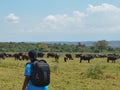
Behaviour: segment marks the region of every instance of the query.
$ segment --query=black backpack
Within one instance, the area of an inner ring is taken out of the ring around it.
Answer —
[[[49,85],[50,81],[50,68],[48,64],[45,60],[34,60],[36,61],[32,62],[32,64],[31,71],[32,69],[30,80],[31,80],[33,85],[38,86],[45,86]]]

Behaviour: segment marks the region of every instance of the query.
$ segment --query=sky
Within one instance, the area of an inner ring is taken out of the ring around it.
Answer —
[[[116,40],[120,40],[120,0],[0,0],[0,42],[34,42],[55,41],[66,41],[71,42],[76,41],[74,42],[85,41],[94,41],[105,40],[109,41]]]

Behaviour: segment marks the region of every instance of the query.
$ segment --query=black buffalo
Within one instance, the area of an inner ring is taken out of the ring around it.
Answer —
[[[22,60],[29,60],[30,59],[28,55],[24,54],[20,57],[22,57]]]
[[[57,52],[55,55],[55,60],[58,60],[60,56]]]
[[[14,60],[22,60],[22,57],[23,53],[16,53],[12,56],[16,59]]]
[[[47,58],[51,57],[54,58],[55,57],[55,53],[47,53]]]
[[[108,54],[107,58],[107,62],[112,61],[114,64],[115,62],[119,57],[118,55],[114,54]]]
[[[80,58],[80,63],[82,63],[82,60],[87,60],[89,64],[90,62],[90,60],[94,57],[92,55],[88,54],[89,55],[85,54],[87,55],[81,55]]]
[[[5,59],[6,55],[5,53],[0,53],[0,59]]]
[[[64,62],[67,62],[67,58],[68,59],[65,55],[64,57]]]
[[[75,54],[75,56],[76,58],[80,58],[82,54]]]
[[[56,59],[54,60],[58,62],[60,56],[59,53],[47,53],[47,58],[51,57]]]
[[[65,54],[65,57],[70,60],[73,60],[73,58],[71,54]]]
[[[43,58],[45,54],[41,52],[39,52],[37,54],[38,58],[41,57],[39,58]]]

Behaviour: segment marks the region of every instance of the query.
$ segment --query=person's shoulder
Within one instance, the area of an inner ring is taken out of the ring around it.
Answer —
[[[27,62],[29,63],[26,63],[26,67],[31,67],[31,62]]]
[[[27,62],[26,65],[32,64],[31,63],[31,62]]]

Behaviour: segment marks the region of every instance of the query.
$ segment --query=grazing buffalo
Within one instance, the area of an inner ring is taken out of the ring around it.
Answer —
[[[55,60],[57,61],[59,58],[60,56],[57,52],[55,55]]]
[[[115,62],[119,57],[118,55],[114,54],[108,54],[107,58],[107,62],[112,61],[114,64]]]
[[[71,54],[65,54],[65,58],[66,57],[68,58],[66,59],[73,60],[73,58]]]
[[[43,57],[45,54],[41,52],[38,52],[37,54],[38,58],[41,57],[39,58],[43,58]]]
[[[54,58],[55,57],[55,53],[47,53],[47,58],[52,57]]]
[[[5,53],[0,53],[0,59],[5,59],[6,55]]]
[[[23,53],[16,53],[12,56],[14,56],[15,60],[21,60],[22,58]]]
[[[59,56],[59,54],[57,53],[47,53],[47,58],[51,57],[56,59],[54,60],[58,62]]]
[[[80,58],[82,54],[75,54],[75,56],[76,58]]]
[[[94,57],[92,55],[88,54],[84,55],[81,55],[80,58],[80,63],[82,63],[82,60],[87,60],[89,64],[90,62],[90,60]]]
[[[65,55],[64,57],[64,62],[67,62],[67,58],[68,59]]]
[[[20,57],[22,57],[22,60],[29,60],[29,56],[25,54],[24,54]]]
[[[13,57],[13,55],[11,54],[6,54],[8,58],[9,57]]]

